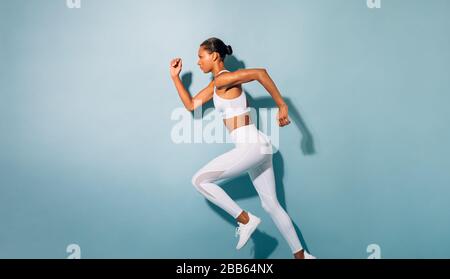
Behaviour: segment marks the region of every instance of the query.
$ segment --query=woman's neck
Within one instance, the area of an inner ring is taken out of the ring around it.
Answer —
[[[220,68],[222,69],[218,69],[214,74],[214,76],[215,78],[218,74],[219,73],[227,69],[223,68]]]

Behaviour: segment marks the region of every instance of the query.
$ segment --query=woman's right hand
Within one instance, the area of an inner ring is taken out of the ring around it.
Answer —
[[[170,73],[172,78],[178,76],[181,71],[182,67],[182,62],[181,58],[175,58],[171,61],[170,66]]]

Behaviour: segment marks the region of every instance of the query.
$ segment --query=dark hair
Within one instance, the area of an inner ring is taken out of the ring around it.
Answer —
[[[218,52],[221,58],[221,60],[224,60],[226,55],[230,55],[234,52],[233,51],[230,45],[225,45],[225,43],[221,40],[217,38],[213,37],[211,37],[203,42],[200,46],[202,46],[208,51],[211,53],[214,52]]]

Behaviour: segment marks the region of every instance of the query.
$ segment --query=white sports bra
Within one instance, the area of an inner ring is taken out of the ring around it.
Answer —
[[[242,89],[242,93],[237,98],[229,99],[223,98],[217,95],[216,91],[216,87],[214,86],[213,100],[215,108],[225,120],[226,119],[239,115],[246,113],[250,111],[250,109],[247,105],[247,101],[245,92]],[[221,73],[229,70],[221,70],[216,76]]]

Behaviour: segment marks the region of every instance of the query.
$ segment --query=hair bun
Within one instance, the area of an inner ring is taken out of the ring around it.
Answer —
[[[229,45],[227,45],[227,54],[230,55],[233,53],[232,47]]]

